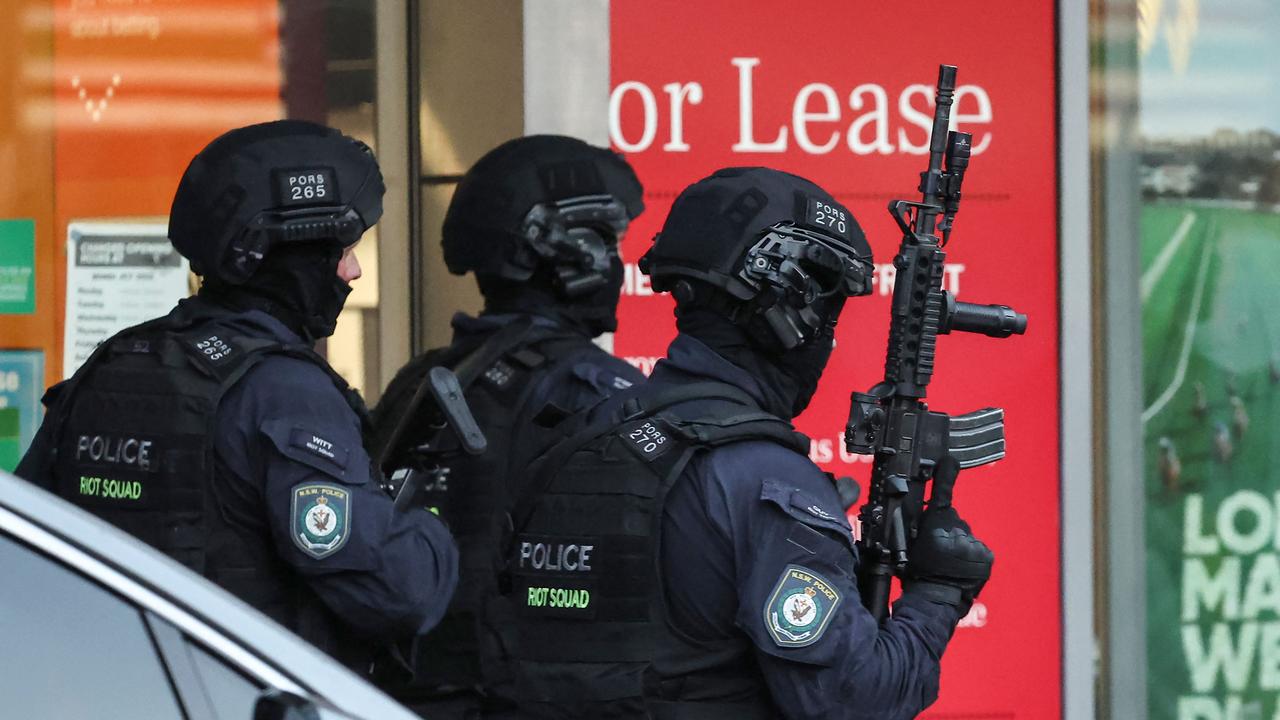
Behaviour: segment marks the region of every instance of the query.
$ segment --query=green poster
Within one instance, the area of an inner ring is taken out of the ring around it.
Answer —
[[[1164,16],[1147,18],[1150,34],[1143,37],[1140,171],[1143,202],[1140,225],[1145,483],[1147,689],[1149,718],[1177,720],[1280,720],[1280,272],[1280,100],[1271,71],[1280,65],[1280,48],[1268,38],[1280,29],[1280,4],[1235,0],[1205,4],[1181,3],[1176,14],[1166,2]]]
[[[20,436],[20,417],[18,408],[0,408],[0,469],[12,471],[17,465],[22,453],[22,440]]]
[[[35,310],[35,221],[28,219],[0,220],[0,314],[32,314]]]
[[[1190,200],[1146,205],[1142,216],[1145,289],[1151,288],[1144,305],[1144,424],[1148,465],[1146,476],[1147,599],[1150,717],[1201,720],[1277,717],[1276,693],[1280,685],[1280,457],[1280,315],[1262,309],[1280,307],[1280,280],[1271,269],[1280,266],[1280,215],[1251,209],[1218,207]]]
[[[42,351],[24,350],[0,350],[0,470],[12,471],[32,441],[41,421],[43,410],[40,400],[44,390],[44,356]]]

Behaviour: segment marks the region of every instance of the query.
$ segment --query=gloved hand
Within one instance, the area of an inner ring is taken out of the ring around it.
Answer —
[[[835,477],[828,472],[829,477],[831,477],[837,491],[841,505],[847,513],[853,509],[860,496],[861,489],[853,479],[847,476]]]
[[[908,562],[903,578],[904,593],[915,593],[933,600],[950,604],[965,614],[989,578],[994,560],[993,552],[980,540],[974,537],[970,528],[951,504],[951,490],[959,469],[955,460],[949,457],[939,463],[935,472],[933,493],[927,508],[919,519],[917,535],[908,546]]]

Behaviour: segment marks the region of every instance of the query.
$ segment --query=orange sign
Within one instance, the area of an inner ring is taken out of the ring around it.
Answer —
[[[59,270],[65,265],[65,237],[69,221],[166,216],[178,179],[193,155],[212,139],[229,128],[282,117],[279,16],[276,0],[56,0],[54,7],[53,107],[41,111],[51,113],[54,121],[56,207],[54,236]],[[65,296],[65,277],[58,271],[56,299],[60,306]],[[62,352],[49,348],[49,358],[60,358]]]

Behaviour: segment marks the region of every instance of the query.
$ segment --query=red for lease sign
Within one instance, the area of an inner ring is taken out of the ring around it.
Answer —
[[[848,303],[837,332],[837,347],[814,402],[796,424],[813,439],[810,457],[826,469],[867,482],[871,458],[848,455],[841,440],[851,390],[864,391],[882,378],[894,255],[901,235],[885,208],[890,199],[919,200],[916,184],[926,161],[938,64],[960,67],[952,116],[957,128],[973,133],[973,153],[943,283],[966,302],[1009,304],[1030,317],[1026,335],[1003,340],[969,335],[940,336],[930,406],[953,415],[992,405],[1005,408],[1008,456],[997,464],[961,473],[956,505],[997,555],[993,578],[943,657],[941,699],[924,716],[939,718],[1051,718],[1061,716],[1060,566],[1057,167],[1054,3],[1007,3],[995,14],[990,3],[925,0],[907,5],[860,2],[767,2],[763,0],[615,0],[611,6],[611,143],[630,160],[645,185],[646,213],[633,224],[622,246],[628,269],[614,351],[648,372],[674,335],[670,298],[655,294],[633,264],[644,253],[679,191],[720,167],[764,165],[792,172],[817,182],[853,211],[871,241],[876,263],[873,294]]]

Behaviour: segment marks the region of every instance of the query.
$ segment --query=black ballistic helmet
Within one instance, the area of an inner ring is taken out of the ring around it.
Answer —
[[[638,266],[651,277],[654,290],[672,292],[679,307],[694,302],[716,308],[766,346],[789,350],[813,338],[830,322],[845,298],[869,293],[873,268],[870,247],[854,216],[828,193],[804,178],[768,168],[725,168],[685,189],[676,199],[660,233]],[[710,285],[716,292],[696,292],[699,285]]]
[[[642,186],[631,168],[617,153],[565,136],[537,135],[513,139],[488,152],[467,171],[456,189],[444,219],[442,240],[445,262],[452,273],[460,275],[470,272],[523,284],[541,268],[549,270],[556,295],[563,299],[584,298],[608,284],[611,260],[617,257],[617,240],[630,222],[643,211]]]
[[[281,243],[335,241],[344,247],[354,244],[364,232],[381,218],[384,183],[373,153],[366,145],[331,128],[305,121],[282,120],[234,129],[215,139],[191,161],[178,186],[171,209],[168,235],[175,248],[190,260],[193,272],[232,284],[242,284],[252,276],[269,250]]]

